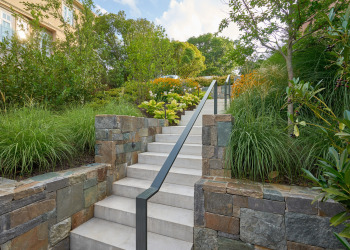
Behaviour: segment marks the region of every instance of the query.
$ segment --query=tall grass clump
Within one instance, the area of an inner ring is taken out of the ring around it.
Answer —
[[[103,106],[94,109],[91,105],[87,105],[75,107],[68,109],[63,113],[62,118],[67,127],[69,128],[72,133],[71,141],[75,148],[80,152],[93,152],[95,144],[95,126],[94,128],[95,116],[98,114],[109,114],[122,115],[137,116],[141,116],[141,112],[136,107],[136,106],[126,102],[121,101],[117,102],[110,102]]]
[[[0,124],[0,174],[8,176],[22,175],[26,173],[30,173],[35,169],[43,171],[54,167],[56,162],[69,159],[74,155],[75,150],[70,142],[71,132],[59,117],[48,111],[41,108],[23,108],[18,110],[13,110],[1,115]]]
[[[314,127],[309,126],[303,129],[303,136],[296,138],[292,138],[288,135],[286,110],[282,108],[286,101],[285,88],[287,82],[287,78],[281,66],[273,65],[266,65],[258,70],[249,78],[259,83],[253,84],[235,97],[228,111],[235,117],[235,122],[227,149],[226,159],[227,167],[231,169],[234,178],[247,179],[263,181],[278,176],[277,180],[292,183],[298,182],[302,173],[301,168],[305,168],[317,174],[317,169],[315,165],[318,157],[322,157],[327,153],[328,138],[320,133],[319,129]],[[303,115],[309,115],[306,111]]]

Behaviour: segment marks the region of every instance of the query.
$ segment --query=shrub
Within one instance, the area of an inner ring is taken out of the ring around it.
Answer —
[[[263,84],[267,82],[266,81],[262,76],[256,72],[258,71],[254,71],[252,72],[241,76],[232,86],[232,98],[235,98],[246,91],[247,91]]]
[[[165,95],[166,95],[170,92],[172,93],[176,93],[182,95],[184,92],[184,88],[183,90],[181,82],[179,79],[167,78],[158,78],[151,82],[152,86],[151,88],[152,92],[153,93],[155,98],[159,100],[163,100]]]
[[[9,176],[22,175],[27,173],[31,173],[35,168],[41,171],[53,168],[57,162],[69,159],[73,156],[76,151],[70,141],[73,135],[69,129],[62,121],[61,117],[55,115],[51,112],[40,108],[22,108],[24,109],[10,111],[1,117],[0,122],[0,164],[1,174]]]
[[[224,85],[227,78],[227,76],[213,76],[212,78],[200,77],[192,78],[192,80],[197,82],[200,86],[205,87],[211,86],[210,85],[213,80],[217,80],[218,84],[218,86],[220,86]],[[231,75],[231,84],[233,79]]]

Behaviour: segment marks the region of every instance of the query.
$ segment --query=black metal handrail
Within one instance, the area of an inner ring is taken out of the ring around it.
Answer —
[[[225,87],[224,92],[224,100],[225,98],[224,105],[226,111],[227,108],[227,95],[229,96],[229,101],[231,105],[231,95],[230,80],[230,76],[229,74],[225,82],[224,89]],[[227,84],[229,88],[229,92],[228,90],[229,93],[227,94]]]
[[[147,201],[154,195],[158,192],[162,185],[174,162],[190,132],[202,109],[209,95],[214,87],[214,114],[217,114],[217,81],[213,80],[207,91],[205,95],[197,107],[189,122],[180,136],[174,147],[167,158],[162,167],[149,188],[136,197],[136,250],[147,250]]]

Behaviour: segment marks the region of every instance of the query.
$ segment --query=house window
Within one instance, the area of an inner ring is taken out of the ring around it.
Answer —
[[[20,18],[18,18],[16,24],[16,28],[17,34],[19,38],[24,40],[25,39],[28,37],[29,33],[29,24],[24,20]]]
[[[70,8],[64,4],[63,3],[62,13],[64,21],[72,26],[73,26],[74,22],[73,9]]]
[[[4,38],[8,38],[12,36],[13,32],[13,28],[14,18],[10,13],[0,8],[0,41],[3,41]]]

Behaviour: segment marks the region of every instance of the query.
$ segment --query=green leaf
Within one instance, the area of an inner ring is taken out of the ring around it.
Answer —
[[[319,181],[309,170],[302,168],[302,170],[306,175],[307,178],[316,183],[319,183]]]
[[[330,194],[342,197],[348,199],[350,199],[350,197],[347,195],[334,188],[325,188],[322,190]]]
[[[347,250],[350,250],[350,245],[348,241],[344,238],[338,234],[336,233],[334,233],[334,234],[339,241],[345,246]]]
[[[298,123],[301,124],[299,125],[306,126],[306,122],[304,121],[302,121]]]

